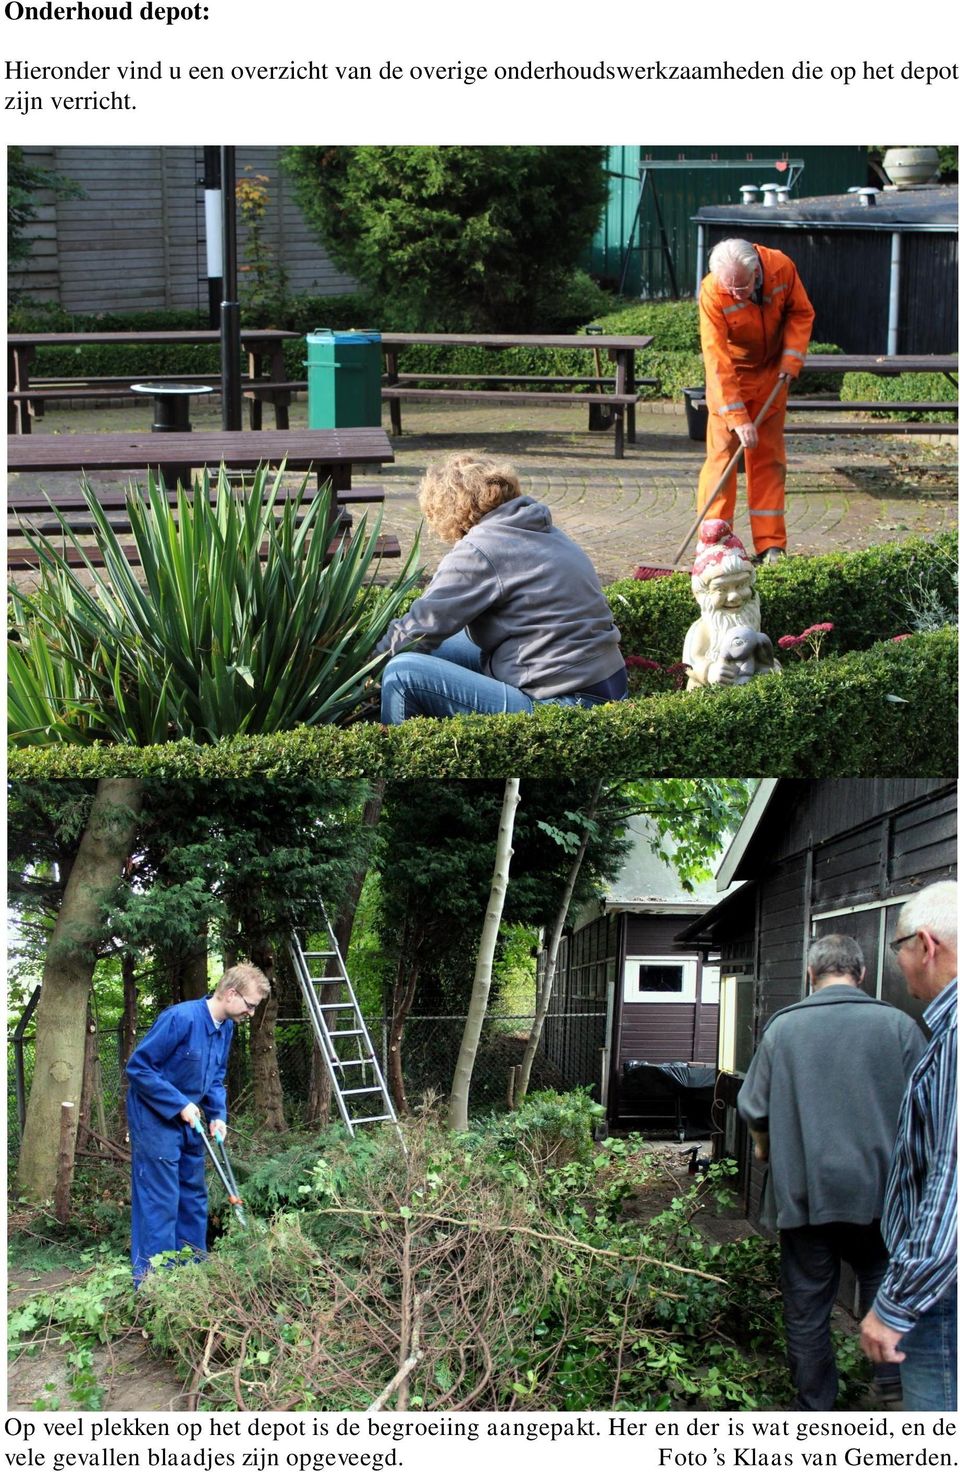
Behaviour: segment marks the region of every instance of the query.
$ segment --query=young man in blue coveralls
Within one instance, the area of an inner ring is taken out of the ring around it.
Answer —
[[[134,1279],[139,1285],[157,1254],[189,1247],[201,1255],[206,1248],[207,1204],[204,1145],[193,1126],[203,1110],[211,1137],[223,1140],[226,1135],[226,1066],[235,1023],[248,1020],[271,989],[266,976],[254,965],[240,964],[227,970],[212,996],[180,1003],[163,1011],[127,1063],[127,1115],[132,1154],[131,1249]]]

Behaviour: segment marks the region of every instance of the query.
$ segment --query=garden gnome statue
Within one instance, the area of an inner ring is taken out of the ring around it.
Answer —
[[[755,590],[756,572],[741,542],[726,521],[711,518],[702,524],[692,575],[692,589],[701,609],[701,617],[689,628],[684,643],[682,659],[689,669],[687,689],[716,685],[743,684],[758,675],[780,671],[769,638],[760,631],[760,606]]]

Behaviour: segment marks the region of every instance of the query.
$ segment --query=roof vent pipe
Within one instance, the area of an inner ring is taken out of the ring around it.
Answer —
[[[861,206],[870,207],[875,207],[877,202],[878,190],[872,187],[866,187],[858,189],[858,199]]]
[[[766,183],[761,186],[763,193],[763,203],[764,207],[774,207],[778,202],[778,185],[775,183]]]
[[[754,184],[747,184],[740,186],[741,202],[745,205],[758,203],[761,197],[760,190],[758,186]]]
[[[777,203],[782,205],[790,202],[791,196],[789,186],[777,186]]]

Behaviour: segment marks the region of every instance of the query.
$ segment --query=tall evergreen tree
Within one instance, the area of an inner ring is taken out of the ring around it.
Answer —
[[[284,157],[302,211],[335,262],[372,290],[392,329],[523,330],[556,326],[557,299],[567,286],[600,221],[608,190],[602,146],[485,146],[351,147],[313,146],[292,148]]]

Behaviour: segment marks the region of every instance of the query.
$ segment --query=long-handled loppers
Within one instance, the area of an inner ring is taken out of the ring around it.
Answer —
[[[217,1137],[220,1154],[218,1155],[206,1131],[202,1119],[198,1118],[194,1121],[194,1127],[200,1135],[208,1155],[218,1176],[226,1191],[230,1204],[241,1227],[246,1228],[247,1223],[242,1200],[236,1180],[223,1140]]]

